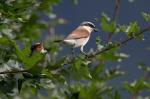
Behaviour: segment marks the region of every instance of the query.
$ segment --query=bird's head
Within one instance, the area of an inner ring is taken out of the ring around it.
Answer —
[[[80,27],[82,27],[89,31],[90,32],[94,32],[92,31],[97,32],[98,32],[98,30],[95,25],[91,22],[87,21],[83,22],[80,24]]]
[[[33,52],[39,52],[45,54],[43,53],[47,53],[47,52],[44,48],[43,44],[41,43],[36,43],[32,45],[30,49],[31,50],[31,54],[33,54]]]

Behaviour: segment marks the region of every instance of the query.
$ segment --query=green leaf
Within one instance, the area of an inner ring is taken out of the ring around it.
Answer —
[[[100,44],[101,42],[101,40],[99,36],[97,36],[96,39],[96,45]]]
[[[144,63],[140,63],[138,66],[138,68],[144,71],[145,72],[150,72],[150,67],[145,65]]]
[[[121,99],[121,95],[120,95],[119,91],[115,91],[115,94],[113,99]]]
[[[1,38],[0,39],[0,44],[4,46],[5,46],[8,45],[6,46],[11,45],[11,43],[10,39],[6,38],[7,37],[3,37]]]
[[[121,76],[125,74],[124,72],[118,69],[118,67],[116,67],[116,68],[108,70],[105,70],[104,74],[100,76],[100,80],[105,81],[113,79],[119,77],[117,76]]]
[[[104,68],[105,69],[103,64],[102,64],[95,66],[95,67],[91,72],[92,77],[95,79],[99,79],[99,77],[100,73],[104,72]]]
[[[82,80],[91,79],[90,70],[89,72],[88,64],[86,64],[86,61],[85,61],[80,58],[75,58],[77,59],[73,60],[72,64],[65,64],[68,65],[68,69],[66,70],[66,74],[64,74],[68,77],[66,78],[71,78],[75,80]]]
[[[146,22],[150,22],[150,14],[146,13],[147,12],[142,12],[142,15],[143,17]]]
[[[140,37],[136,35],[139,33],[140,28],[137,22],[133,22],[128,25],[126,25],[120,26],[120,32],[122,32],[126,33],[128,37],[138,37],[136,38]]]
[[[79,99],[104,99],[102,97],[106,95],[107,95],[107,93],[112,89],[104,83],[100,82],[92,81],[94,82],[92,82],[87,86],[81,87],[80,90]]]
[[[116,31],[116,22],[110,22],[110,18],[105,14],[103,12],[101,19],[101,26],[102,30],[107,32],[111,33]]]
[[[102,61],[118,61],[119,62],[123,59],[128,58],[128,55],[124,53],[117,53],[118,49],[119,48],[114,48],[106,52],[102,53],[98,55],[97,56],[98,59]],[[105,49],[114,47],[116,44],[110,44],[106,46]]]
[[[133,93],[138,93],[144,90],[148,87],[148,88],[150,87],[146,85],[148,84],[143,80],[145,79],[138,79],[140,80],[135,80],[135,81],[131,83],[126,83],[128,82],[124,83],[124,87],[128,92]]]
[[[130,36],[131,38],[131,36],[135,36],[133,35],[138,32],[139,29],[138,26],[137,22],[133,22],[135,23],[129,23],[131,24],[127,27],[126,31],[129,37]]]
[[[29,54],[27,56],[28,51],[29,53],[29,48],[28,50],[27,48],[22,51],[23,50],[19,50],[21,49],[17,46],[19,45],[14,44],[16,50],[15,51],[15,52],[17,56],[19,61],[23,62],[25,69],[29,69],[36,65],[39,61],[40,62],[43,57],[44,56],[40,53],[37,53],[31,57],[29,57]]]
[[[48,69],[43,69],[41,73],[42,73],[43,76],[43,74],[46,75],[48,77],[52,77],[52,75]]]
[[[39,7],[38,10],[47,12],[50,11],[50,13],[52,9],[51,8],[52,5],[56,5],[56,4],[60,3],[61,0],[46,0],[42,2]]]

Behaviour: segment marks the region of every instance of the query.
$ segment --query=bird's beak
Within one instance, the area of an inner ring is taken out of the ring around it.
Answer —
[[[94,28],[94,32],[98,32],[98,29],[96,28]]]
[[[46,52],[47,54],[47,50],[43,49],[42,48],[41,53],[45,54]]]

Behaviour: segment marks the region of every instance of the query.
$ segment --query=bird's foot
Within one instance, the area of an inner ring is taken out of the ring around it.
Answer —
[[[76,58],[75,57],[75,52],[73,47],[71,50],[72,59]]]
[[[82,50],[82,54],[86,56],[88,56],[88,54],[83,51]]]

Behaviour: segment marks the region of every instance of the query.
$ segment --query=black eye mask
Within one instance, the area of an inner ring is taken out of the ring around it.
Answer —
[[[94,24],[90,23],[84,23],[86,24],[82,24],[82,26],[88,26],[92,28],[96,28]]]

